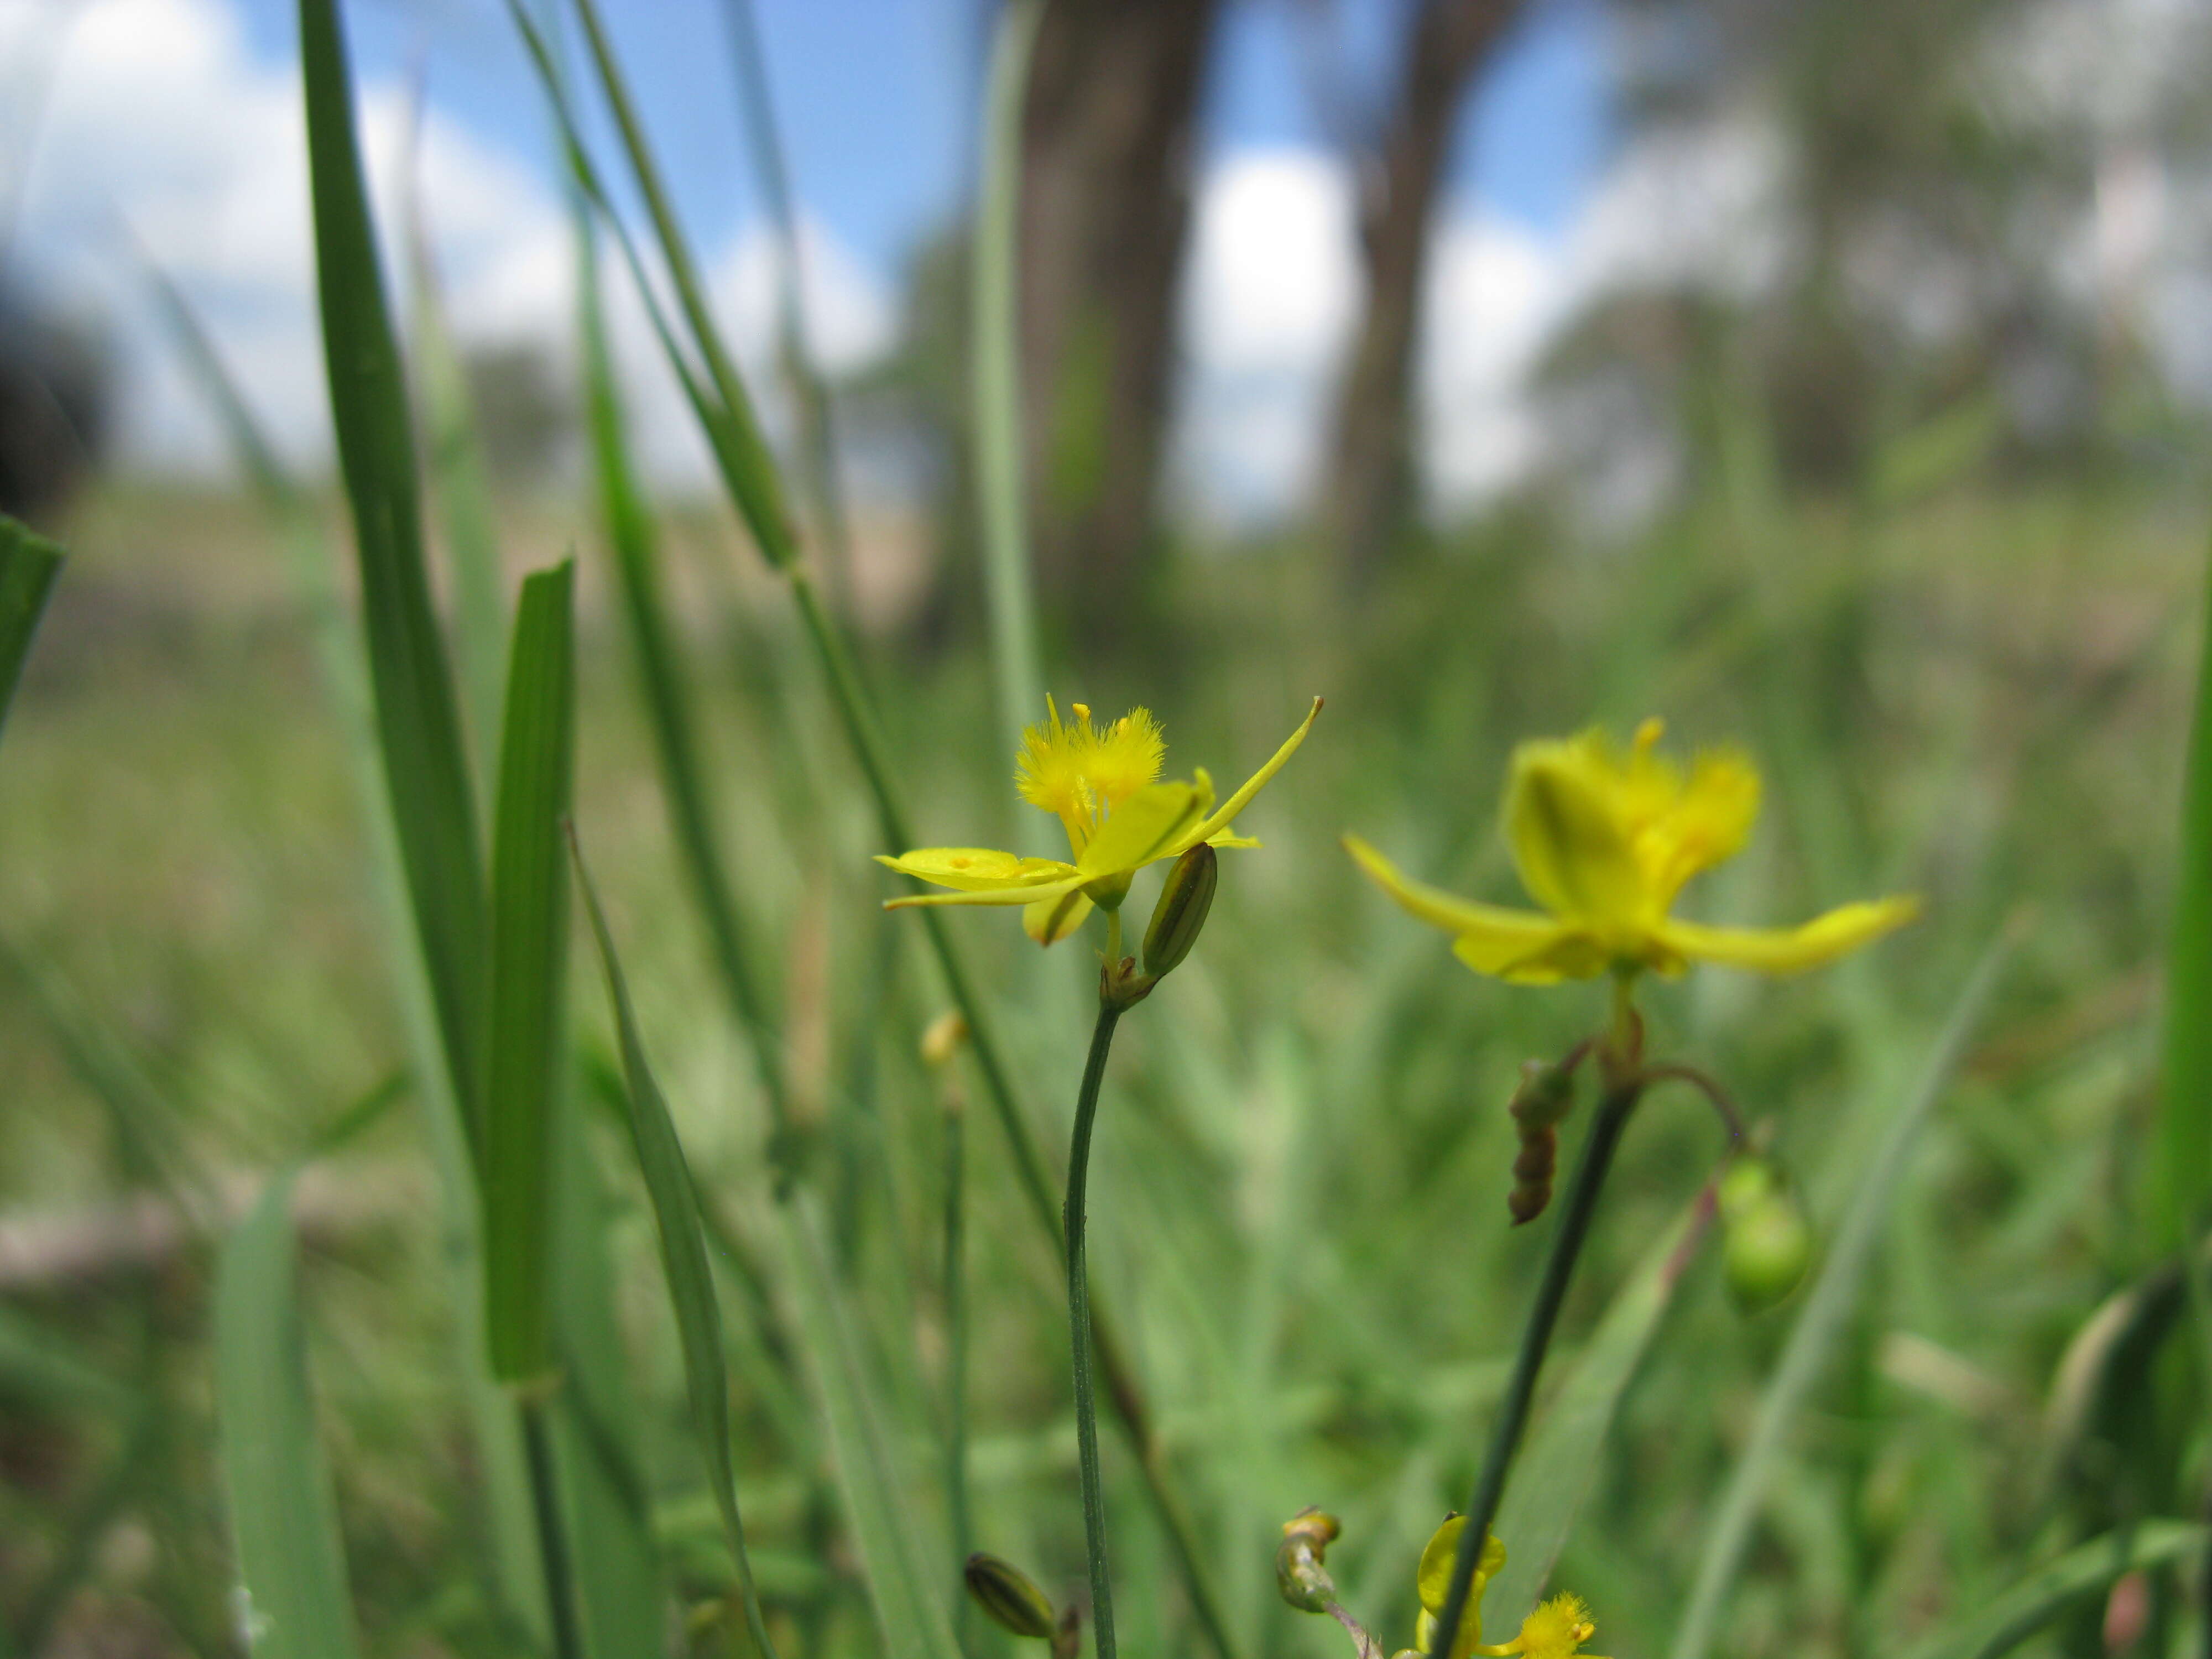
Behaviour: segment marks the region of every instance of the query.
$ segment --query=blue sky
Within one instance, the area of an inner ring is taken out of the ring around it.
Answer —
[[[799,194],[845,245],[887,274],[918,237],[958,210],[967,184],[985,9],[975,0],[755,0]],[[1459,130],[1450,188],[1544,235],[1563,229],[1599,173],[1609,145],[1603,20],[1595,0],[1536,0],[1479,88]],[[753,191],[732,111],[732,67],[720,0],[609,0],[605,9],[689,219],[705,241],[716,241],[750,216]],[[367,76],[405,73],[425,63],[434,103],[483,136],[526,155],[544,147],[543,112],[501,6],[490,0],[363,0],[347,8],[359,71]],[[1302,0],[1231,0],[1217,43],[1203,123],[1209,155],[1258,146],[1328,144],[1308,101],[1295,17]],[[1343,64],[1359,92],[1384,81],[1404,0],[1338,0]],[[248,36],[256,56],[281,64],[293,56],[294,18],[288,0],[243,0]]]

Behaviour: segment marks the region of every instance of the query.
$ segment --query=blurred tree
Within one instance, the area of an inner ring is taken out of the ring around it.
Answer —
[[[503,483],[539,483],[556,471],[575,437],[574,397],[549,353],[539,344],[520,342],[480,346],[463,352],[462,368],[489,471]]]
[[[1139,628],[1149,610],[1158,533],[1158,486],[1173,372],[1177,284],[1190,222],[1192,132],[1219,0],[1055,0],[1045,9],[1033,55],[1024,111],[1019,296],[1023,378],[1040,585],[1052,617],[1081,618],[1084,641],[1110,649]]]
[[[102,453],[108,428],[112,374],[104,342],[87,327],[65,321],[4,274],[0,274],[0,512],[38,525],[82,481]]]
[[[1369,135],[1351,133],[1359,181],[1358,232],[1366,281],[1365,308],[1337,397],[1326,497],[1330,531],[1346,579],[1357,587],[1370,582],[1396,530],[1405,522],[1414,495],[1412,358],[1433,210],[1456,122],[1469,83],[1523,7],[1524,0],[1421,0],[1407,35],[1395,99]]]

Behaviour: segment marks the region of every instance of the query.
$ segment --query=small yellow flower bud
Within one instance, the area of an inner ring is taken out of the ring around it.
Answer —
[[[1019,1638],[1050,1641],[1054,1638],[1058,1619],[1052,1603],[1027,1576],[1004,1559],[980,1551],[969,1556],[963,1573],[967,1590],[986,1615],[1002,1628]]]
[[[966,1020],[958,1010],[948,1010],[932,1022],[921,1040],[920,1054],[926,1065],[933,1070],[942,1069],[952,1060],[969,1034]]]
[[[1142,944],[1145,973],[1156,979],[1171,971],[1186,957],[1205,925],[1218,884],[1218,857],[1212,846],[1201,842],[1181,854],[1164,882]]]

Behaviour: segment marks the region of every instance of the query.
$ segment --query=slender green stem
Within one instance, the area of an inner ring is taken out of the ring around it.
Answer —
[[[1071,1146],[1064,1223],[1066,1253],[1068,1304],[1080,1475],[1092,1601],[1093,1650],[1096,1659],[1115,1659],[1116,1654],[1106,1550],[1105,1520],[1097,1437],[1088,1298],[1085,1203],[1092,1128],[1103,1073],[1121,1010],[1102,1000],[1079,1094]]]
[[[945,1144],[943,1292],[947,1330],[946,1405],[946,1488],[955,1566],[963,1564],[975,1547],[968,1478],[967,1425],[968,1317],[964,1251],[964,1110],[955,1084],[948,1073],[943,1119]],[[963,1595],[956,1599],[954,1634],[963,1652],[973,1651],[972,1599]]]
[[[1451,1577],[1429,1659],[1445,1659],[1464,1613],[1482,1545],[1496,1516],[1510,1462],[1525,1428],[1533,1395],[1576,1262],[1588,1233],[1599,1195],[1625,1128],[1640,1095],[1641,1080],[1632,1077],[1608,1087],[1600,1102],[1570,1183],[1551,1249],[1524,1330],[1485,1460],[1470,1499]]]
[[[1106,916],[1107,938],[1104,956],[1107,969],[1110,973],[1118,968],[1122,954],[1122,927],[1119,909],[1109,910]]]
[[[1030,59],[1043,9],[1041,0],[1018,0],[1000,9],[991,58],[983,135],[983,167],[971,261],[969,375],[977,493],[982,516],[984,571],[999,712],[1009,750],[1019,748],[1024,722],[1036,718],[1042,693],[1026,521],[1018,343],[1018,253],[1023,117]]]
[[[519,1407],[556,1659],[584,1659],[585,1650],[578,1624],[572,1571],[554,1464],[544,1398],[537,1396],[521,1401]]]

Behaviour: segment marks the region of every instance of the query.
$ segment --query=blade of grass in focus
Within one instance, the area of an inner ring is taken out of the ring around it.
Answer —
[[[555,1092],[560,1081],[568,933],[566,869],[561,829],[570,796],[575,722],[572,561],[526,578],[519,605],[504,715],[492,871],[491,1011],[480,1173],[483,1192],[487,1330],[494,1375],[511,1383],[542,1377],[553,1369],[548,1290]]]
[[[243,1595],[240,1619],[257,1659],[342,1659],[358,1653],[335,1499],[316,1425],[307,1374],[289,1202],[294,1182],[289,1173],[272,1182],[254,1210],[224,1245],[215,1288],[215,1351],[217,1413],[227,1492]]]
[[[2084,1542],[2034,1572],[1983,1608],[1908,1650],[1908,1659],[1996,1659],[2036,1635],[2072,1607],[2128,1573],[2166,1565],[2199,1554],[2212,1540],[2212,1528],[2184,1522],[2153,1520]]]
[[[995,26],[984,116],[981,194],[972,249],[969,374],[978,498],[981,507],[984,573],[1004,753],[1018,753],[1024,724],[1037,719],[1043,696],[1027,525],[1018,354],[1018,222],[1022,170],[1022,121],[1030,59],[1043,9],[1041,0],[1013,0],[1000,8]]]
[[[15,520],[0,514],[0,729],[4,729],[6,716],[37,626],[63,562],[63,550],[58,544],[36,535]]]
[[[529,1632],[543,1632],[544,1615],[536,1565],[522,1450],[511,1403],[483,1364],[478,1201],[465,1115],[444,1051],[433,989],[412,921],[404,864],[386,789],[364,656],[305,495],[270,444],[204,327],[175,283],[149,264],[157,309],[190,374],[214,409],[237,461],[283,538],[307,615],[317,667],[342,734],[351,786],[372,850],[371,872],[395,996],[438,1179],[440,1228],[455,1296],[464,1314],[454,1322],[453,1344],[465,1387],[484,1506],[493,1599]]]
[[[1712,1218],[1711,1194],[1701,1193],[1686,1214],[1651,1243],[1637,1273],[1616,1292],[1603,1317],[1517,1457],[1494,1531],[1510,1543],[1506,1562],[1492,1580],[1485,1598],[1508,1627],[1538,1601],[1597,1476],[1613,1422],[1662,1317]]]
[[[720,1316],[706,1255],[705,1236],[691,1175],[665,1102],[652,1073],[609,927],[571,831],[571,844],[580,886],[605,979],[621,1052],[630,1137],[656,1217],[664,1276],[675,1311],[694,1427],[708,1461],[708,1476],[738,1580],[752,1640],[762,1659],[776,1659],[767,1632],[750,1562],[736,1486]]]
[[[402,368],[386,297],[359,151],[346,51],[333,0],[300,0],[299,16],[319,307],[335,435],[354,525],[380,750],[416,924],[453,1085],[473,1146],[482,1143],[483,1032],[488,986],[484,948],[489,932],[483,862],[454,690],[433,606],[422,543],[415,453]]]
[[[1673,1659],[1705,1659],[1717,1632],[1723,1604],[1747,1548],[1770,1481],[1784,1454],[1784,1436],[1844,1331],[1920,1131],[1952,1079],[2010,951],[2010,927],[1984,951],[1954,1004],[1915,1091],[1894,1116],[1856,1184],[1850,1205],[1793,1327],[1710,1527],[1695,1580],[1672,1648]]]

